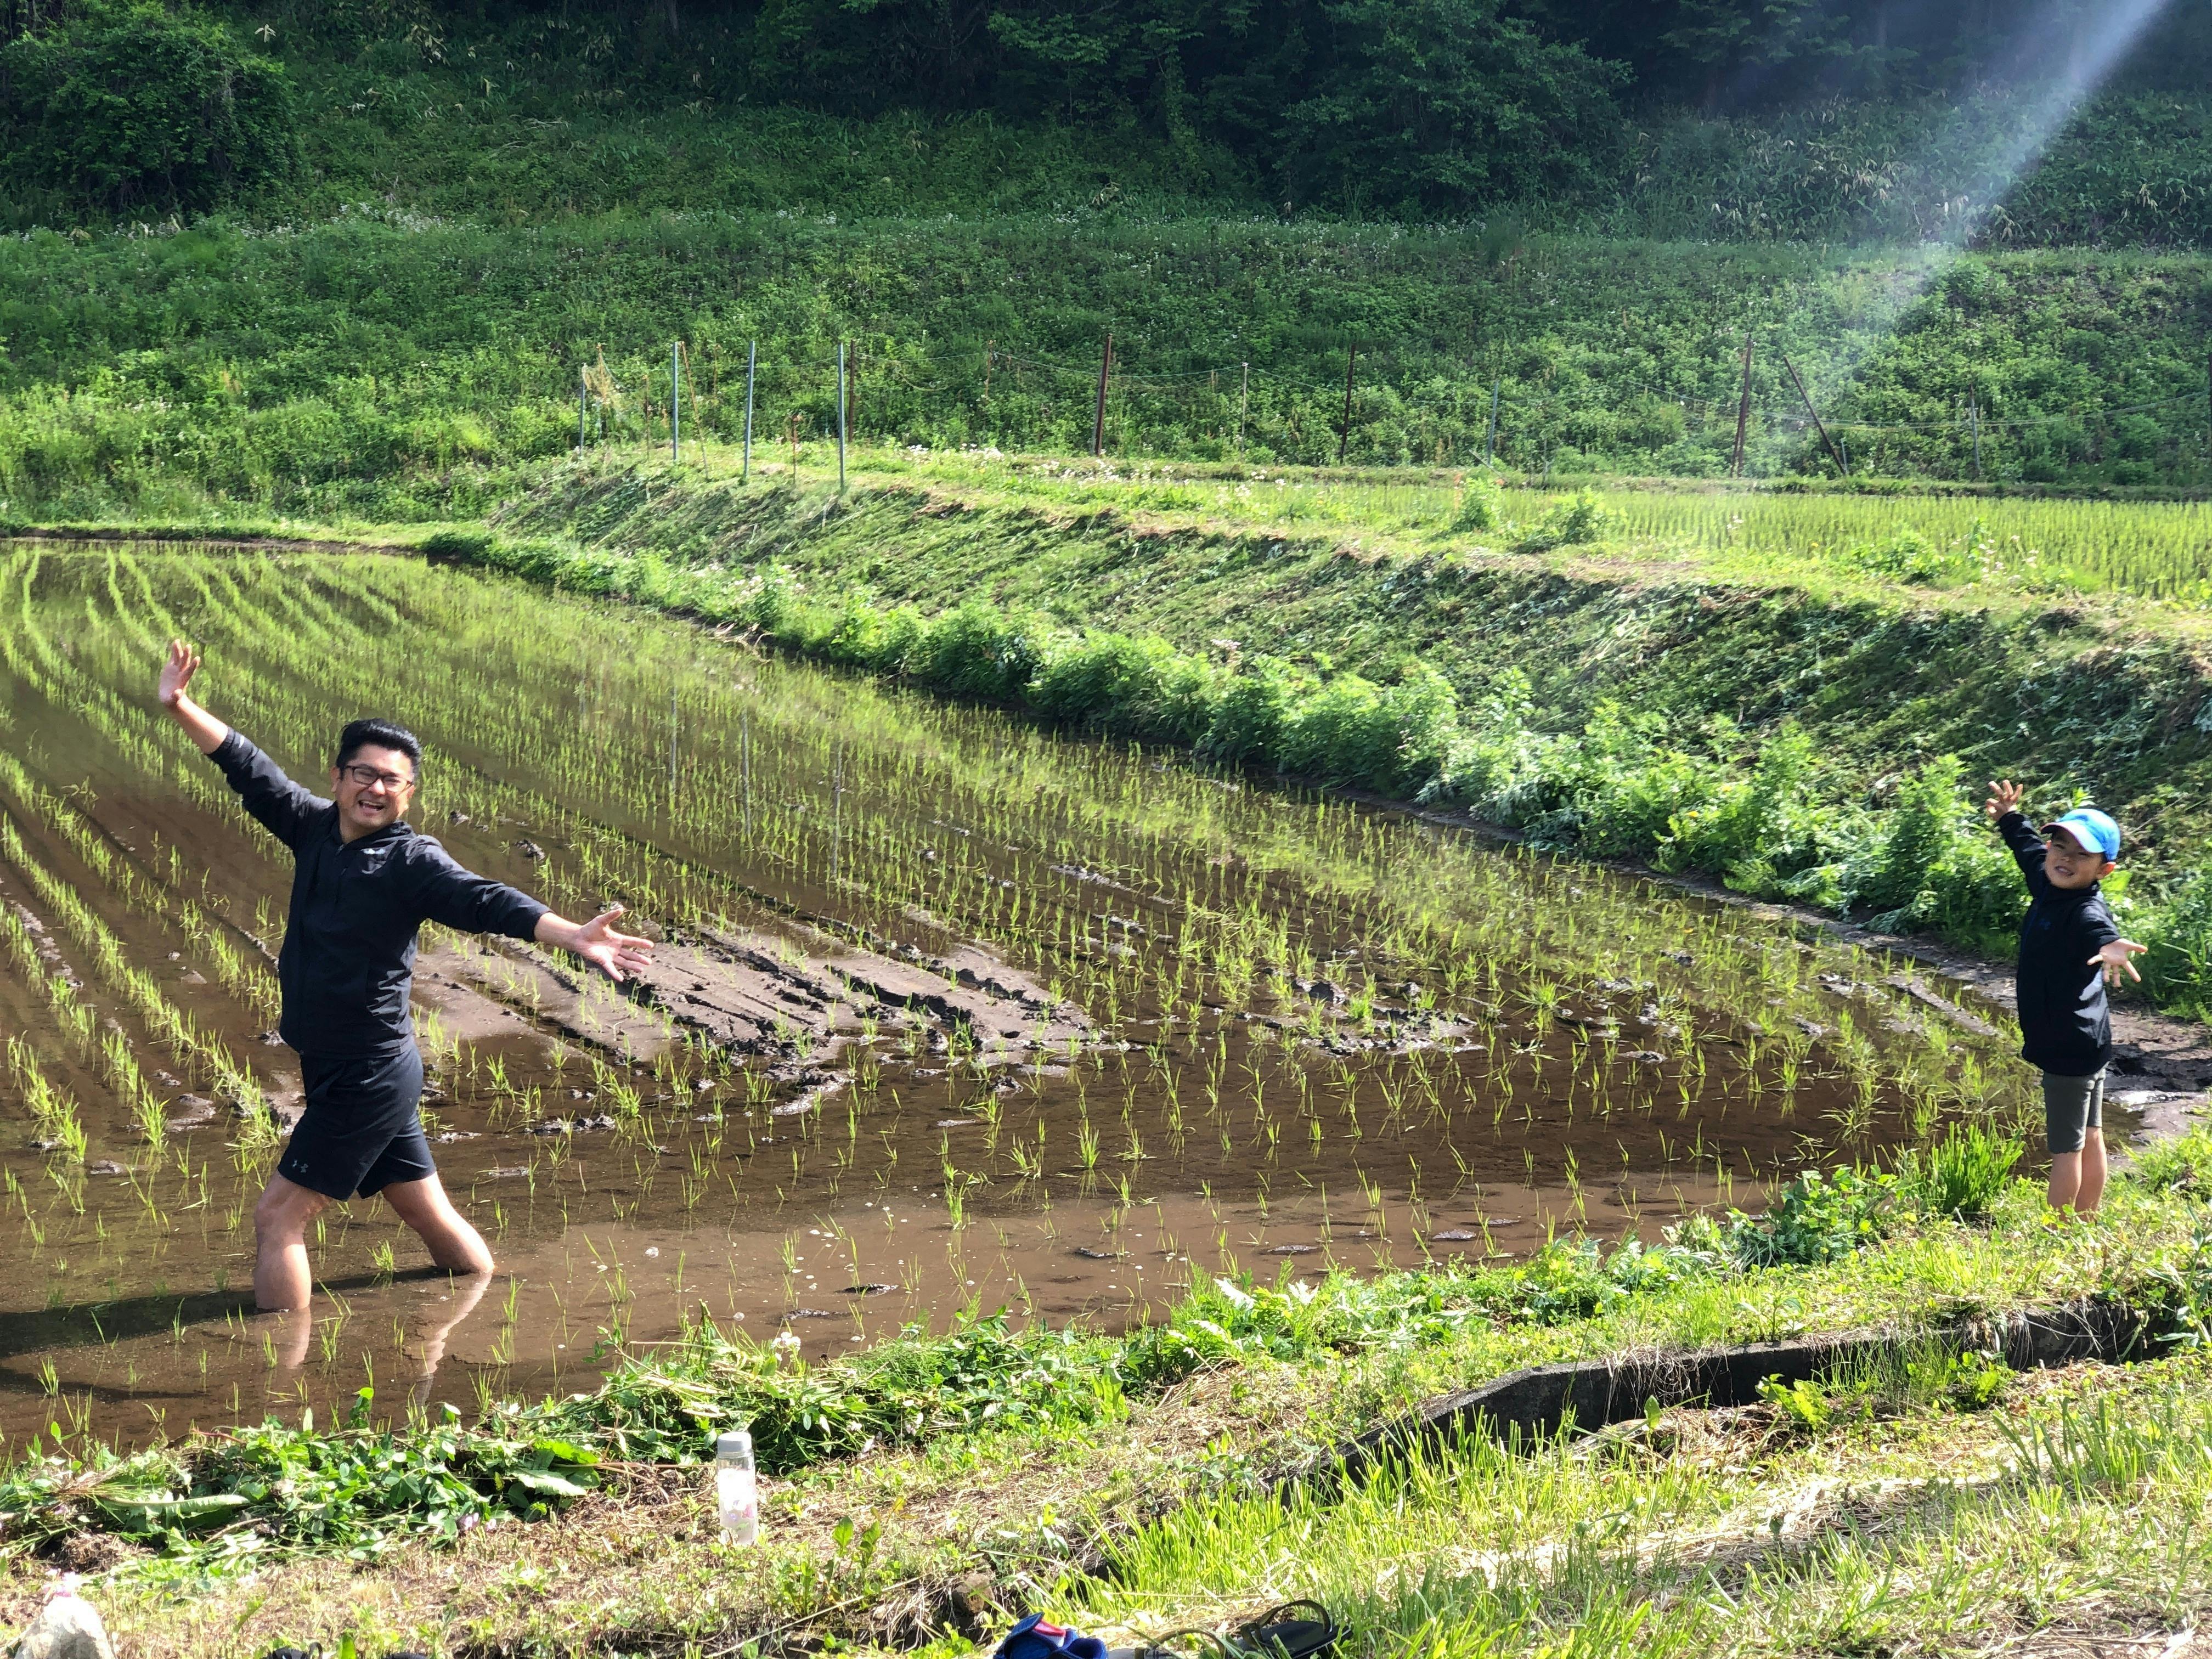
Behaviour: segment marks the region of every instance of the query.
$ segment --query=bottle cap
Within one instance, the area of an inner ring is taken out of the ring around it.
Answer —
[[[751,1440],[749,1433],[743,1430],[720,1434],[715,1443],[715,1455],[717,1458],[738,1459],[750,1456],[751,1450]]]

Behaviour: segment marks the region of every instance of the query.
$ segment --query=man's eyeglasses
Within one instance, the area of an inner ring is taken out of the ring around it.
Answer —
[[[366,787],[380,785],[388,791],[396,793],[415,787],[416,780],[362,764],[350,764],[339,769],[342,775],[361,787]]]

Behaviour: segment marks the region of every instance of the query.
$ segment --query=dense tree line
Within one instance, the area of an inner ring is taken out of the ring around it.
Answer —
[[[854,117],[909,109],[1097,125],[1286,205],[1459,216],[1507,203],[1571,199],[1605,189],[1636,167],[1638,125],[1684,109],[1724,116],[1853,99],[1924,103],[1996,84],[2094,82],[2200,93],[2212,76],[2212,0],[229,0],[204,11],[151,0],[0,0],[0,136],[15,179],[107,207],[210,205],[284,165],[283,74],[254,38],[341,57],[398,45],[436,64],[449,43],[497,44],[502,62],[641,105],[793,104]]]

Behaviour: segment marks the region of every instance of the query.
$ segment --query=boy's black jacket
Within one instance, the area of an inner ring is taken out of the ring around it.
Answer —
[[[278,1035],[296,1051],[324,1058],[356,1057],[388,1052],[413,1042],[409,996],[419,926],[427,920],[461,931],[530,938],[546,907],[509,886],[466,871],[434,839],[400,822],[347,844],[340,837],[336,805],[296,784],[235,729],[210,756],[248,811],[295,854],[295,873],[278,971],[283,1001]]]
[[[2089,961],[2100,948],[2120,936],[2109,908],[2095,886],[2071,892],[2056,888],[2045,874],[2045,851],[2042,840],[2023,816],[2016,811],[2001,817],[1996,825],[2024,875],[2033,900],[2021,927],[2017,972],[2017,1002],[2025,1060],[2044,1072],[2067,1077],[2090,1077],[2107,1065],[2112,1051],[2111,1023],[2101,969]]]

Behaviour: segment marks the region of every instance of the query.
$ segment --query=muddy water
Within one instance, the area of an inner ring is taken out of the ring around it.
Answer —
[[[1296,1274],[1527,1252],[1556,1231],[1650,1235],[1697,1204],[1756,1204],[1777,1171],[1922,1137],[1954,1114],[2021,1110],[2026,1078],[1988,1018],[1893,963],[1828,949],[1769,921],[1091,735],[1065,736],[763,657],[740,639],[400,559],[48,546],[0,551],[0,1023],[11,1042],[1,1082],[0,1429],[15,1446],[50,1425],[118,1441],[349,1402],[367,1385],[380,1410],[587,1386],[616,1349],[650,1345],[702,1313],[763,1339],[790,1329],[817,1356],[973,1309],[1111,1324],[1145,1316],[1199,1274]],[[365,711],[401,718],[430,748],[414,820],[468,862],[578,915],[620,901],[661,940],[653,975],[620,991],[532,945],[426,935],[415,1017],[433,1079],[425,1107],[445,1179],[501,1258],[489,1287],[448,1281],[377,1201],[332,1210],[313,1243],[321,1291],[307,1316],[252,1312],[252,1206],[300,1102],[299,1062],[271,1031],[289,862],[150,702],[160,641],[181,630],[205,647],[202,699],[305,780],[319,779],[338,725]]]

